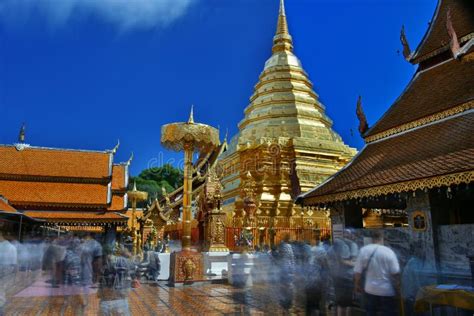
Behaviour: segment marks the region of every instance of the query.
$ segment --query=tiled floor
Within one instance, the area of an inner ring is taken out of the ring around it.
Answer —
[[[275,290],[266,286],[254,286],[250,289],[237,289],[225,284],[208,284],[196,286],[176,287],[178,288],[169,287],[164,283],[158,284],[143,284],[140,288],[131,290],[129,297],[130,308],[133,315],[141,316],[156,315],[281,315],[288,314],[278,304],[278,294]],[[53,290],[49,284],[39,281],[10,298],[5,310],[7,315],[99,315],[99,301],[94,289],[87,294],[81,294],[81,290],[68,289],[64,288]],[[294,306],[290,314],[301,314],[302,310]]]

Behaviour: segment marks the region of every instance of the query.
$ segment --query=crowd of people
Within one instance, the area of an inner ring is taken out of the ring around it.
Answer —
[[[101,315],[129,315],[128,293],[132,287],[139,285],[141,260],[134,257],[126,246],[118,244],[102,246],[91,234],[78,235],[74,234],[62,235],[50,238],[25,238],[23,242],[19,242],[11,236],[6,237],[0,232],[0,294],[0,316],[4,316],[4,309],[7,302],[7,293],[9,288],[15,285],[16,276],[21,272],[28,273],[31,282],[44,281],[52,291],[50,296],[59,295],[72,295],[82,297],[74,308],[74,315],[83,315],[90,294],[96,293],[100,300],[100,307]]]
[[[274,250],[266,247],[256,249],[250,276],[241,275],[234,284],[238,286],[248,286],[251,277],[251,284],[268,284],[282,307],[290,311],[295,304],[303,305],[307,315],[323,315],[329,312],[339,315],[352,315],[356,311],[370,315],[400,315],[403,309],[405,315],[414,315],[414,303],[417,291],[424,283],[419,273],[423,268],[422,250],[415,251],[416,245],[412,245],[413,255],[403,269],[394,251],[384,244],[382,232],[372,231],[371,243],[359,248],[355,236],[351,231],[346,231],[343,238],[335,238],[331,243],[328,237],[324,237],[315,247],[308,243],[289,240],[288,236]]]
[[[395,252],[384,244],[382,236],[377,230],[373,232],[370,243],[360,248],[350,230],[341,238],[331,239],[326,235],[315,247],[306,242],[292,241],[287,237],[277,246],[272,249],[267,246],[255,249],[250,276],[251,284],[267,285],[284,309],[290,310],[296,304],[302,304],[308,315],[323,315],[330,310],[339,315],[350,315],[355,310],[365,311],[369,315],[397,315],[402,307],[406,315],[412,314],[416,293],[423,282],[419,273],[424,263],[422,247],[412,244],[412,255],[402,270]],[[15,274],[21,271],[30,273],[37,279],[42,277],[51,289],[75,289],[76,293],[88,294],[96,293],[100,299],[101,315],[111,315],[120,310],[124,316],[129,314],[128,293],[131,288],[139,286],[140,280],[144,278],[157,281],[160,271],[159,249],[145,248],[142,257],[132,256],[129,244],[102,245],[89,234],[70,234],[47,238],[25,238],[21,243],[9,236],[8,240],[0,233],[0,316],[2,316],[6,300],[6,292],[14,283]],[[234,286],[249,286],[248,278],[242,270],[241,276],[234,272]],[[242,258],[242,268],[249,257],[245,254]],[[79,305],[87,305],[87,298]],[[77,306],[83,310],[86,306]]]

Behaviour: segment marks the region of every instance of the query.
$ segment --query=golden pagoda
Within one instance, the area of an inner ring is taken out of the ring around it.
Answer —
[[[283,0],[281,0],[276,33],[273,39],[272,55],[266,62],[249,104],[244,111],[245,117],[239,124],[239,132],[232,138],[227,151],[222,156],[224,208],[234,227],[241,225],[241,218],[245,217],[244,202],[248,193],[249,182],[253,183],[253,195],[257,208],[256,213],[255,244],[273,242],[271,235],[276,235],[278,242],[278,229],[282,229],[296,239],[314,239],[312,235],[302,234],[303,230],[314,231],[315,228],[324,228],[328,226],[328,218],[324,213],[313,210],[303,210],[293,203],[294,197],[322,182],[341,168],[355,155],[356,150],[347,146],[332,128],[332,121],[325,113],[325,108],[314,91],[313,86],[299,59],[293,52],[293,40],[289,32]]]

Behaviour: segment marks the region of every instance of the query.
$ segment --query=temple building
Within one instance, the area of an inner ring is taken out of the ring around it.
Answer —
[[[365,142],[364,148],[346,167],[312,190],[299,196],[297,202],[306,207],[324,207],[330,211],[334,235],[342,235],[348,227],[355,228],[363,238],[367,231],[364,227],[385,226],[381,218],[378,223],[367,216],[371,213],[386,214],[393,216],[388,220],[400,223],[399,227],[383,229],[386,242],[394,248],[402,262],[410,255],[409,246],[416,244],[424,249],[425,261],[437,279],[449,283],[462,279],[469,279],[470,270],[468,256],[474,256],[474,212],[474,35],[474,3],[469,0],[441,0],[426,34],[416,50],[411,52],[403,31],[401,36],[405,58],[418,67],[410,83],[382,117],[370,129],[360,110],[361,132]],[[404,212],[408,228],[400,218]]]
[[[7,205],[11,207],[10,212],[16,211],[28,218],[36,219],[41,222],[41,226],[50,227],[63,231],[85,231],[101,233],[108,231],[114,232],[117,227],[123,227],[127,225],[128,217],[124,215],[127,208],[127,194],[129,161],[122,163],[115,163],[114,159],[118,146],[111,150],[97,151],[38,147],[24,144],[24,135],[16,145],[0,145],[0,194],[5,198],[3,205],[8,201]]]
[[[291,234],[292,238],[314,240],[314,236],[303,234],[304,229],[311,233],[316,228],[325,228],[329,221],[324,213],[311,210],[304,211],[292,201],[300,193],[309,190],[343,167],[355,155],[356,150],[346,145],[341,138],[332,128],[332,121],[325,113],[325,107],[320,101],[300,61],[293,52],[293,40],[289,32],[283,0],[281,0],[278,18],[276,33],[273,39],[272,56],[267,60],[257,83],[249,105],[245,108],[243,120],[238,124],[239,132],[231,139],[228,150],[223,154],[220,161],[224,175],[222,182],[224,187],[223,196],[224,210],[228,216],[228,226],[242,226],[242,219],[245,215],[244,209],[245,189],[251,185],[256,205],[256,224],[254,228],[260,232],[260,239],[268,244],[270,234],[278,234],[280,228]]]

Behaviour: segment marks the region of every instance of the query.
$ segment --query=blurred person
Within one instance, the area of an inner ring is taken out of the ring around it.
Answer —
[[[342,238],[335,238],[333,244],[328,251],[328,260],[330,273],[334,288],[335,299],[335,303],[338,315],[342,315],[344,314],[349,315],[351,306],[353,306],[353,298],[354,286],[353,279],[355,259],[352,256],[351,248]]]
[[[254,282],[262,284],[267,283],[273,283],[273,279],[275,275],[274,273],[273,260],[272,255],[268,251],[268,245],[266,249],[264,246],[261,251],[255,253],[255,259],[254,264],[252,268],[252,278]]]
[[[155,248],[155,250],[152,250],[148,252],[148,258],[149,266],[148,264],[149,269],[149,273],[153,281],[158,281],[158,278],[160,274],[161,267],[161,263],[159,258],[159,254],[160,248]]]
[[[4,238],[2,231],[0,230],[0,294],[0,316],[4,316],[4,309],[7,301],[6,296],[6,292],[9,287],[13,285],[14,281],[14,273],[17,268],[17,250],[14,245]],[[0,225],[0,229],[3,228]]]
[[[43,270],[49,272],[51,275],[51,281],[52,287],[59,287],[63,280],[63,272],[64,274],[63,265],[66,254],[66,247],[62,244],[64,244],[61,237],[56,237],[48,247],[45,252],[42,264]]]
[[[321,315],[324,315],[326,311],[326,306],[329,296],[328,294],[330,289],[330,272],[328,260],[329,241],[329,237],[323,236],[320,242],[315,246],[311,247],[311,258],[309,263],[311,271],[309,273],[313,274],[317,277],[313,278],[314,282],[310,296],[314,300],[307,305],[307,313],[311,314],[315,312]]]
[[[249,285],[251,285],[252,280],[251,275],[246,273],[246,268],[251,259],[250,258],[247,252],[242,252],[240,256],[234,259],[235,266],[233,268],[232,279],[233,277],[233,285],[238,288],[243,288]]]
[[[119,315],[124,316],[131,315],[129,305],[128,298],[134,273],[134,264],[131,262],[130,257],[123,247],[119,246],[108,246],[104,251],[104,256],[101,264],[99,282],[98,296],[100,300],[100,315],[105,316]]]
[[[294,280],[296,268],[296,262],[295,255],[293,251],[293,247],[289,244],[289,235],[287,234],[283,239],[283,240],[278,247],[277,258],[277,262],[279,270],[279,286],[280,284],[279,299],[280,305],[287,310],[291,308],[293,304],[294,288]]]
[[[306,315],[313,315],[320,312],[320,308],[321,296],[325,289],[322,283],[321,266],[315,253],[309,243],[306,243],[303,247],[304,261],[302,269],[303,274],[302,279],[304,286],[304,294],[305,299]]]
[[[425,260],[425,250],[421,241],[413,241],[410,245],[410,252],[412,255],[404,267],[401,278],[401,293],[404,305],[404,310],[406,315],[414,315],[414,306],[417,293],[420,288],[429,284],[429,280],[427,280],[424,272]]]
[[[351,259],[355,261],[357,258],[359,254],[359,247],[357,243],[356,242],[357,236],[354,229],[345,229],[344,232],[344,236],[342,239],[348,246],[349,247]]]
[[[366,313],[370,316],[380,313],[384,315],[399,315],[397,298],[399,291],[399,279],[400,269],[398,260],[392,249],[383,245],[383,234],[379,231],[372,232],[372,243],[367,245],[362,248],[356,262],[354,269],[355,274],[354,279],[357,292],[364,292]],[[363,285],[362,278],[366,279]]]
[[[97,281],[97,277],[103,254],[102,251],[103,250],[101,244],[92,237],[92,234],[89,233],[85,235],[79,250],[81,258],[81,274],[82,284],[85,286],[91,286]]]
[[[66,251],[65,264],[64,262],[65,272],[65,283],[71,285],[80,285],[81,281],[81,263],[80,242],[78,238],[72,238],[70,241]]]

